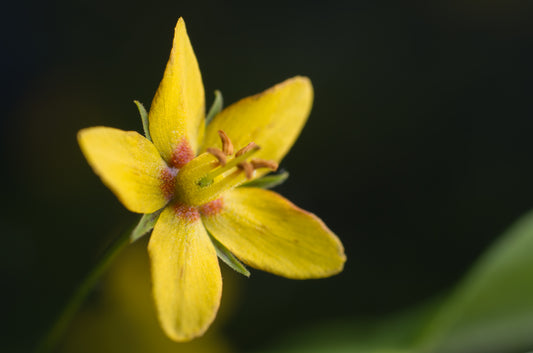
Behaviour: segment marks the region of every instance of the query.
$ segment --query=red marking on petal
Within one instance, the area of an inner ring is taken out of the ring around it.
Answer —
[[[171,158],[170,163],[176,168],[180,169],[194,158],[195,156],[194,152],[185,138],[183,138],[178,144],[174,150]]]
[[[197,207],[185,205],[186,204],[177,203],[173,206],[175,212],[178,217],[185,221],[191,222],[197,221],[200,217],[200,215]]]
[[[223,208],[223,198],[219,198],[215,200],[207,203],[201,206],[200,209],[201,214],[207,216],[212,216],[217,214],[221,212]]]
[[[161,181],[160,187],[163,194],[168,201],[173,198],[175,187],[175,177],[177,174],[177,170],[174,168],[167,168],[162,169],[159,176]]]

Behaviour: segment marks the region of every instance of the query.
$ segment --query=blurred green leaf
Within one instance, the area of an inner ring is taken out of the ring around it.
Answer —
[[[412,347],[422,328],[428,321],[428,317],[433,315],[440,302],[434,300],[418,307],[394,315],[384,320],[368,319],[360,319],[356,321],[349,319],[344,321],[330,322],[311,328],[303,328],[300,332],[285,339],[269,349],[261,351],[261,353],[295,353],[299,352],[314,353],[417,353]]]
[[[481,258],[467,275],[450,298],[443,306],[424,332],[421,348],[424,352],[428,351],[441,353],[448,352],[460,353],[465,352],[491,352],[522,351],[533,348],[533,213],[529,213],[513,225]]]
[[[447,299],[432,302],[391,318],[374,322],[350,321],[305,330],[300,334],[283,341],[283,344],[263,352],[290,353],[302,352],[319,353],[477,353],[494,353],[527,351],[533,349],[533,211],[517,222],[482,256]]]

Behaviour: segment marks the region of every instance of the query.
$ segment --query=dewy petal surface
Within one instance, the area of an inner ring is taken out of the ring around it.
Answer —
[[[220,139],[217,132],[221,129],[228,135],[236,149],[240,149],[252,141],[259,145],[261,149],[254,157],[270,160],[280,161],[292,146],[299,135],[308,117],[312,106],[313,96],[313,89],[309,78],[298,76],[287,80],[259,94],[245,98],[233,104],[225,109],[214,118],[212,122],[208,125],[202,151],[209,147],[220,145]]]
[[[160,177],[162,172],[166,170],[167,166],[152,143],[136,132],[122,130],[106,127],[94,127],[81,130],[78,134],[78,140],[83,153],[95,172],[102,180],[115,194],[128,210],[133,212],[142,213],[151,213],[161,208],[168,202],[168,198],[163,191],[163,182]]]
[[[216,252],[200,219],[196,209],[173,204],[168,206],[162,213],[155,227],[150,239],[148,249],[150,254],[154,297],[160,322],[168,336],[177,341],[186,341],[203,334],[214,319],[219,306],[222,288],[222,280]]]
[[[149,113],[149,127],[152,140],[163,157],[169,164],[180,164],[172,161],[181,158],[175,155],[177,149],[185,150],[189,147],[194,155],[198,148],[198,140],[202,137],[204,130],[204,112],[205,106],[204,89],[200,72],[196,58],[187,33],[184,21],[181,17],[176,24],[172,50],[162,80],[154,98]],[[182,144],[188,144],[185,148]],[[181,165],[173,165],[179,168]]]
[[[298,279],[326,277],[337,273],[342,270],[345,259],[344,251],[342,245],[338,239],[318,217],[297,207],[275,192],[256,188],[238,188],[227,192],[223,197],[220,209],[202,216],[203,221],[209,231],[218,240],[223,244],[242,261],[253,267],[286,277]]]

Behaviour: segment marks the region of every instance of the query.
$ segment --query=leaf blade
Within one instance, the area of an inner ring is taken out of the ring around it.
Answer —
[[[530,332],[533,322],[533,281],[531,274],[533,264],[533,211],[516,221],[503,235],[481,258],[460,283],[450,298],[429,324],[422,337],[422,347],[427,347],[433,352],[467,352],[474,351],[495,352],[511,350],[522,350],[533,345],[533,337]]]

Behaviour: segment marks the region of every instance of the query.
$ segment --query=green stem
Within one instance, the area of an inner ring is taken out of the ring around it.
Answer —
[[[130,243],[136,240],[151,230],[160,212],[143,215],[136,227],[131,231],[125,232],[118,238],[103,252],[94,266],[72,295],[50,328],[40,340],[37,345],[33,353],[43,353],[50,352],[55,348],[74,317],[93,288],[120,252]]]

